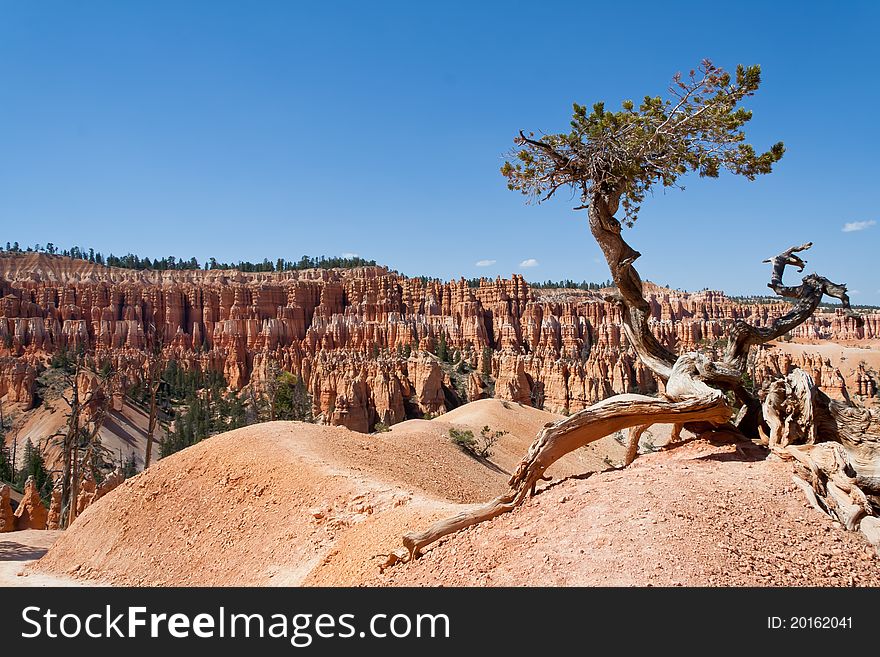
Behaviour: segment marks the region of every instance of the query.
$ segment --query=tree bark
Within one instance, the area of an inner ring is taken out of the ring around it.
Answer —
[[[149,391],[150,389],[150,406],[148,423],[147,442],[145,447],[144,466],[145,471],[150,466],[152,453],[152,449],[157,421],[158,413],[157,397],[160,380],[154,382],[151,377]]]
[[[768,447],[784,459],[793,459],[796,465],[795,483],[802,489],[812,506],[840,522],[851,531],[861,530],[872,544],[880,551],[880,476],[880,413],[831,399],[816,387],[810,377],[801,370],[796,370],[784,378],[773,382],[763,404],[764,414],[771,429]]]
[[[602,250],[620,296],[614,299],[622,306],[624,331],[641,361],[659,378],[664,382],[669,379],[676,356],[657,341],[649,326],[650,306],[644,297],[642,281],[632,264],[641,254],[626,243],[621,234],[622,226],[613,215],[617,208],[619,195],[604,196],[595,192],[588,207],[589,226],[592,234]]]

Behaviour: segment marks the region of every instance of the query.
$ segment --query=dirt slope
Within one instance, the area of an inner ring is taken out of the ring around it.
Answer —
[[[595,474],[585,479],[568,479],[548,487],[516,511],[451,536],[413,564],[394,568],[367,582],[371,585],[410,586],[572,586],[576,585],[641,586],[880,586],[880,571],[876,554],[860,534],[848,532],[808,506],[791,481],[789,464],[763,459],[763,452],[749,444],[718,446],[697,440],[673,450],[643,456],[628,469]]]
[[[630,469],[584,475],[606,466],[599,448],[578,450],[556,466],[556,479],[517,511],[449,537],[431,548],[421,560],[379,574],[379,566],[404,533],[460,511],[463,503],[482,502],[505,489],[507,475],[543,424],[556,418],[551,414],[495,400],[484,399],[433,420],[404,422],[385,434],[364,435],[341,428],[282,422],[258,425],[220,435],[162,461],[92,505],[29,572],[93,582],[134,585],[586,585],[880,585],[878,562],[861,535],[844,532],[807,506],[791,482],[788,464],[763,460],[763,452],[750,444],[715,446],[696,440],[674,450],[642,456]],[[484,425],[506,431],[490,465],[465,455],[448,440],[448,427],[458,426],[477,431]],[[619,455],[622,447],[610,438],[602,444]],[[665,431],[653,428],[658,445]]]
[[[395,546],[405,531],[457,511],[456,502],[483,502],[505,489],[507,477],[502,466],[485,464],[461,452],[448,438],[448,422],[416,421],[382,434],[366,435],[340,428],[289,422],[266,423],[219,435],[163,460],[89,507],[37,565],[38,571],[123,584],[164,585],[247,585],[312,583],[351,584],[370,576],[384,559],[383,551]],[[532,437],[555,415],[493,400],[483,400],[467,411],[475,431],[484,425]],[[575,459],[560,465],[560,471],[583,471]],[[355,555],[337,546],[362,546]]]
[[[27,413],[6,436],[6,442],[11,447],[13,439],[18,441],[17,456],[19,460],[23,457],[25,442],[30,439],[34,445],[45,446],[44,455],[49,469],[60,467],[61,451],[60,439],[55,439],[47,442],[47,438],[65,430],[68,419],[69,408],[62,399],[54,399]],[[115,463],[123,461],[133,454],[136,458],[138,466],[142,468],[147,439],[148,417],[142,410],[126,402],[120,411],[112,410],[108,415],[98,434],[102,445],[109,451],[109,455]],[[159,434],[154,437],[153,455],[159,452]]]

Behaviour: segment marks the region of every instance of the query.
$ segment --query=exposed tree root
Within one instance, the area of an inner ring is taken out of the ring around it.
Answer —
[[[880,414],[831,399],[817,388],[810,377],[801,370],[796,370],[786,377],[772,382],[764,401],[764,415],[770,427],[769,447],[783,458],[793,459],[796,465],[795,483],[802,489],[813,507],[838,521],[850,531],[861,530],[873,545],[880,550],[880,497]]]
[[[629,428],[627,449],[624,461],[624,465],[627,466],[633,462],[638,454],[639,441],[643,433],[652,425],[648,424],[647,424]]]
[[[617,431],[634,427],[643,429],[653,424],[678,424],[701,421],[717,425],[725,423],[732,413],[724,395],[693,378],[696,363],[701,357],[696,354],[685,354],[676,361],[667,387],[668,395],[665,399],[633,394],[618,395],[602,401],[545,428],[540,432],[509,481],[509,491],[482,506],[436,523],[423,532],[406,534],[403,539],[410,560],[417,557],[420,549],[447,535],[510,511],[522,504],[544,475],[545,470],[563,456],[576,449]],[[671,395],[683,395],[683,399],[677,400]]]

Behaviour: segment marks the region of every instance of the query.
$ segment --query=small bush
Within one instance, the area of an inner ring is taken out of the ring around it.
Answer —
[[[450,440],[465,451],[473,453],[476,444],[476,440],[472,431],[468,430],[462,430],[453,428],[449,430]]]
[[[377,433],[389,432],[391,430],[390,426],[382,422],[377,422],[374,426],[374,431]]]
[[[475,437],[471,430],[450,429],[449,433],[451,441],[461,448],[461,449],[478,458],[490,458],[492,449],[497,442],[499,438],[509,432],[500,430],[492,431],[488,425],[481,429],[479,438]]]

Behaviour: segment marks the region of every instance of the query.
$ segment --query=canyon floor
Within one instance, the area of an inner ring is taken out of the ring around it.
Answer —
[[[28,565],[1,563],[0,575],[21,569],[21,575],[6,576],[1,583],[37,586],[51,581],[93,585],[365,585],[369,586],[602,585],[717,585],[880,586],[880,570],[875,552],[860,534],[849,533],[809,507],[791,480],[790,464],[765,458],[764,449],[750,443],[711,444],[694,438],[675,448],[642,455],[631,467],[616,471],[607,464],[621,461],[623,448],[611,437],[575,451],[548,471],[554,478],[520,509],[439,541],[417,562],[378,571],[403,534],[497,495],[540,427],[559,416],[509,402],[482,399],[432,420],[414,420],[395,425],[390,432],[368,435],[341,428],[288,422],[257,425],[218,435],[155,464],[88,508],[67,533],[45,533],[46,556]],[[506,431],[489,460],[480,461],[462,452],[447,436],[451,426],[479,431],[484,426]],[[27,546],[34,537],[5,534],[2,540]],[[655,446],[669,439],[664,427],[652,427]]]

